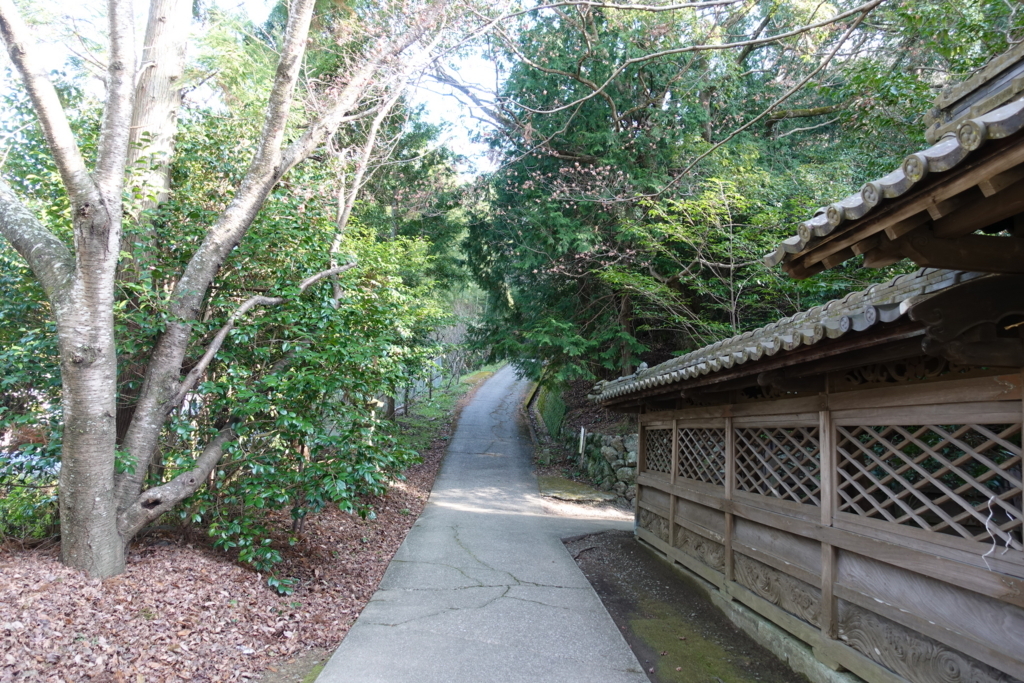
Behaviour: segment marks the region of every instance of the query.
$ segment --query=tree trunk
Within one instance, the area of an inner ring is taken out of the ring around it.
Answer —
[[[118,530],[113,481],[115,466],[115,407],[117,367],[114,328],[114,279],[120,247],[123,182],[134,93],[135,62],[131,37],[132,10],[127,0],[110,0],[108,10],[109,45],[105,103],[93,169],[88,167],[37,48],[15,6],[7,0],[0,0],[0,30],[11,60],[23,80],[69,198],[75,242],[75,255],[26,210],[6,185],[0,191],[0,230],[27,261],[45,288],[57,325],[62,381],[62,402],[64,430],[60,475],[61,558],[64,563],[104,578],[124,570],[124,545]]]
[[[710,87],[699,91],[698,95],[699,103],[705,114],[705,120],[703,124],[703,129],[701,134],[704,141],[708,143],[712,142],[713,129],[712,118],[712,101],[715,89]]]
[[[624,295],[620,303],[619,318],[619,322],[624,333],[630,336],[633,334],[632,315],[632,307],[629,295]],[[632,373],[632,355],[630,347],[629,340],[624,338],[622,344],[620,363],[622,376],[628,375]]]
[[[178,114],[182,101],[180,81],[184,68],[187,42],[192,12],[192,0],[151,0],[138,84],[135,93],[135,107],[132,114],[127,163],[131,196],[136,197],[131,218],[135,228],[123,236],[121,250],[128,255],[119,267],[118,280],[138,283],[153,268],[156,241],[149,213],[168,198],[170,187],[170,161],[173,154]],[[145,372],[145,359],[139,359],[124,366],[118,385],[125,388],[119,398],[117,413],[117,432],[118,444],[123,441],[134,413]]]
[[[141,56],[140,74],[135,96],[135,107],[132,114],[127,170],[131,175],[132,191],[142,197],[134,207],[136,214],[132,217],[138,229],[136,235],[126,235],[122,249],[130,255],[122,267],[121,277],[138,280],[151,265],[154,237],[147,213],[167,199],[170,188],[170,161],[173,154],[178,114],[182,101],[180,82],[184,67],[192,10],[192,0],[151,0],[145,39]]]
[[[136,76],[130,0],[108,0],[109,45],[105,103],[93,167],[87,165],[46,69],[13,0],[0,0],[0,36],[31,100],[70,201],[74,233],[74,253],[27,210],[7,185],[0,180],[0,232],[29,264],[48,296],[57,325],[62,369],[64,434],[59,488],[63,562],[101,578],[124,570],[125,544],[142,528],[201,487],[237,435],[232,421],[209,441],[192,468],[161,484],[143,491],[148,467],[158,449],[161,432],[169,414],[200,379],[191,372],[182,382],[181,372],[193,329],[213,280],[281,177],[332,136],[369,91],[381,85],[382,70],[435,26],[442,17],[446,3],[429,4],[405,31],[377,39],[325,112],[285,149],[285,131],[306,45],[315,0],[292,0],[258,147],[236,192],[187,264],[169,297],[167,324],[149,358],[144,381],[120,449],[117,445],[117,364],[114,323],[115,284],[121,247],[124,179],[131,143],[145,140],[151,146],[140,153],[171,152],[178,101],[176,87],[180,40],[187,29],[186,8],[179,0],[153,0],[144,77],[140,83],[140,111],[135,111]],[[150,184],[157,189],[147,201],[158,202],[167,189],[165,159],[152,158]],[[128,270],[137,276],[144,272],[150,240],[131,241],[132,261]],[[306,279],[301,288],[351,267],[347,264]],[[282,298],[259,297],[253,305],[279,304]],[[202,362],[207,364],[220,346],[211,346]],[[391,76],[395,88],[405,87],[400,77]]]
[[[98,278],[101,282],[77,282],[71,304],[66,311],[57,315],[62,377],[64,430],[59,486],[62,562],[95,576],[106,577],[122,572],[124,568],[124,541],[118,532],[114,487],[116,424],[115,418],[116,360],[114,337],[112,278]],[[112,274],[114,262],[111,258],[104,269]]]

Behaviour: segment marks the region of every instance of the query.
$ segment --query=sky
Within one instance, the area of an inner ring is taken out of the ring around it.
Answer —
[[[446,145],[467,160],[461,165],[460,175],[465,181],[479,174],[494,170],[494,164],[487,159],[487,145],[473,141],[474,134],[484,130],[485,126],[472,117],[468,100],[450,88],[425,77],[411,89],[410,98],[414,105],[423,105],[424,119],[443,128],[440,143]],[[101,31],[105,21],[105,2],[99,0],[71,3],[66,0],[26,0],[18,4],[27,18],[36,13],[53,17],[68,17],[73,26],[85,35]],[[493,66],[479,56],[461,56],[448,65],[452,71],[465,82],[484,87],[494,88],[495,74]],[[228,11],[242,11],[255,23],[261,23],[267,19],[273,0],[211,0],[219,7]],[[63,68],[71,50],[84,54],[80,47],[55,40],[48,43],[42,55],[50,61],[46,66],[52,70]],[[148,1],[134,0],[139,35],[144,32]],[[97,80],[88,86],[91,93],[99,98],[103,96],[103,84]],[[9,65],[5,52],[0,51],[0,69]],[[0,87],[11,87],[9,80]],[[46,36],[39,36],[39,40],[46,42]]]
[[[440,142],[467,159],[459,173],[465,179],[494,170],[495,166],[487,157],[488,148],[486,144],[473,141],[474,135],[485,129],[483,125],[472,117],[472,108],[466,98],[449,87],[425,77],[411,89],[410,98],[414,105],[423,105],[425,121],[443,128]],[[451,69],[462,82],[474,85],[493,88],[496,79],[494,67],[481,56],[465,56],[457,59],[450,65]],[[254,23],[262,23],[266,18],[273,3],[267,0],[215,0],[218,5],[226,10],[230,9],[244,11]]]

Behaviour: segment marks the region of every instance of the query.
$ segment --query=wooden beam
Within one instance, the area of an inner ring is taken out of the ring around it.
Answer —
[[[971,203],[977,200],[972,188],[964,192],[943,201],[933,201],[926,206],[926,210],[931,219],[935,221],[947,216],[966,204]]]
[[[888,244],[890,247],[892,242],[917,228],[930,222],[932,216],[927,212],[920,212],[908,218],[893,224],[884,230],[884,234],[888,239]],[[878,245],[883,248],[887,246],[885,243]]]
[[[726,500],[731,501],[733,497],[735,485],[735,433],[732,417],[725,417],[725,469],[724,496]],[[725,536],[724,565],[725,581],[730,582],[735,580],[735,575],[733,549],[735,526],[735,520],[732,512],[725,512]]]
[[[991,197],[983,198],[962,207],[935,221],[933,230],[936,237],[945,238],[962,236],[984,228],[1016,215],[1024,211],[1024,179],[1006,187],[1000,192]]]
[[[943,343],[930,344],[926,343],[925,347],[929,354],[941,357],[958,364],[997,367],[1015,368],[1024,367],[1024,340],[1018,339],[996,339],[984,341],[954,341]]]
[[[991,197],[1021,180],[1024,180],[1024,167],[1017,167],[981,181],[977,185],[985,197]]]
[[[773,387],[783,392],[793,393],[810,392],[822,392],[825,387],[824,375],[796,377],[788,376],[786,372],[782,370],[768,372],[762,372],[757,377],[757,384],[762,387]]]
[[[879,235],[874,235],[858,242],[852,245],[850,249],[854,255],[860,255],[880,247],[882,243],[882,239]]]
[[[935,233],[922,229],[904,238],[900,246],[903,254],[910,258],[919,266],[992,273],[1024,274],[1024,238],[991,236],[968,234],[952,239],[943,239]],[[1024,210],[1024,195],[1019,199]]]
[[[866,252],[863,266],[867,268],[878,269],[892,265],[902,260],[905,258],[901,252],[884,251],[880,248]]]
[[[830,269],[854,257],[855,254],[852,248],[841,250],[822,259],[821,263],[826,269]]]
[[[820,523],[824,527],[831,526],[837,500],[837,462],[835,448],[834,430],[830,411],[823,410],[819,412],[819,442],[821,513]],[[833,592],[837,576],[837,555],[835,547],[822,541],[821,548],[821,619],[820,626],[825,638],[836,639],[838,634],[838,619],[836,602]]]
[[[939,342],[947,342],[955,340],[972,328],[984,322],[995,323],[1010,315],[1024,315],[1024,275],[999,275],[971,280],[939,292],[925,300],[914,305],[907,312],[911,319],[927,326],[927,336]]]
[[[782,266],[783,270],[793,278],[798,280],[805,279],[824,271],[826,269],[820,262],[805,266],[799,261],[785,262]]]

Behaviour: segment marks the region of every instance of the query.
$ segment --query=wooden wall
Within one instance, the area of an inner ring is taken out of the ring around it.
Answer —
[[[1018,373],[944,381],[642,415],[636,516],[639,537],[734,598],[810,645],[821,662],[871,681],[909,681],[925,683],[1024,681],[1024,558],[1021,472],[1022,376]]]

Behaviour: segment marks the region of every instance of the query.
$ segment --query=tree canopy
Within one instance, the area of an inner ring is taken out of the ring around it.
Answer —
[[[490,307],[476,337],[497,356],[516,359],[535,377],[562,378],[627,375],[641,360],[654,362],[777,319],[891,275],[889,271],[872,274],[851,265],[808,282],[794,282],[762,265],[759,258],[816,210],[887,171],[924,144],[921,117],[940,87],[970,73],[1019,36],[1021,18],[1011,6],[994,3],[813,3],[770,1],[648,13],[582,4],[540,12],[520,33],[498,32],[490,48],[508,74],[490,112],[496,128],[489,138],[502,166],[487,181],[488,210],[473,222],[467,248],[476,278],[490,294]]]
[[[13,2],[0,0],[0,33],[12,64],[0,111],[5,149],[0,187],[0,322],[0,426],[4,434],[0,479],[8,533],[49,533],[60,524],[63,561],[102,577],[123,571],[125,544],[165,513],[198,525],[253,566],[270,571],[276,560],[265,511],[288,510],[296,533],[307,515],[331,504],[357,512],[416,456],[401,448],[385,416],[396,395],[447,353],[464,348],[467,325],[473,348],[547,381],[614,376],[774,320],[889,275],[847,266],[799,283],[763,266],[760,257],[819,206],[845,194],[923,145],[921,115],[936,92],[1024,37],[1024,16],[1013,3],[939,0],[719,0],[658,6],[573,0],[542,5],[435,1],[278,3],[262,25],[216,8],[178,0],[151,0],[143,48],[136,56],[131,1],[108,0],[106,32],[79,36],[65,71],[47,72],[35,34],[55,24],[26,25]],[[485,135],[498,169],[469,183],[409,95],[411,85],[427,76],[462,92],[493,125]],[[484,93],[455,79],[446,66],[477,49],[499,69],[497,92]],[[475,291],[483,291],[487,306],[471,321],[455,312],[474,310]]]

